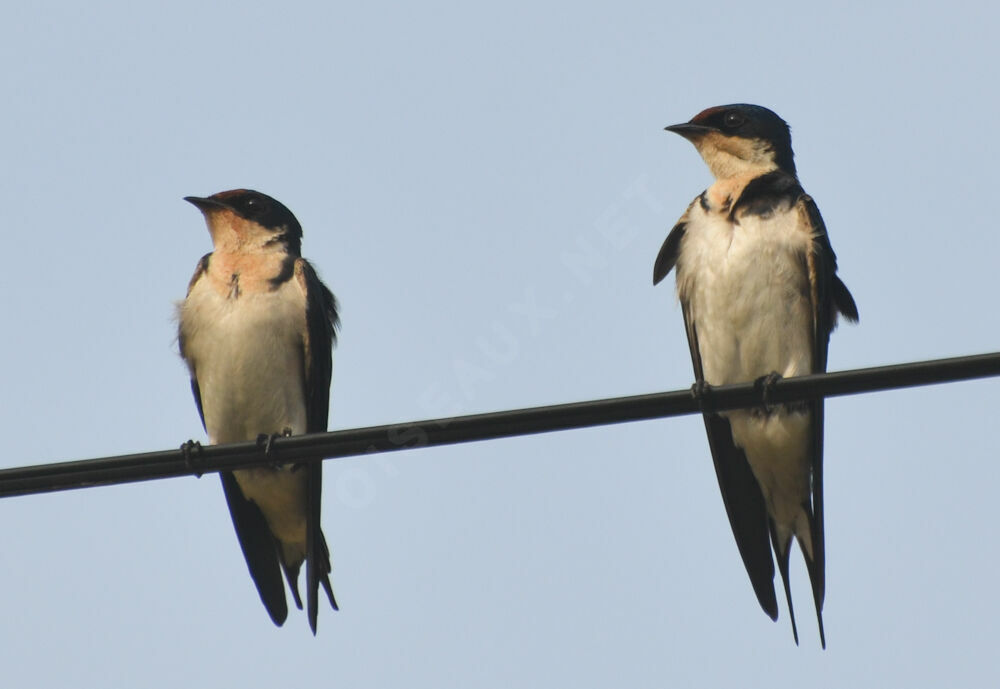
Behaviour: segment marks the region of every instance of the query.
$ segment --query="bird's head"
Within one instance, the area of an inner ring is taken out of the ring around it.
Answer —
[[[779,169],[793,175],[795,171],[790,132],[787,123],[771,110],[760,106],[747,104],[733,104],[706,109],[686,123],[667,126],[666,130],[679,134],[693,143],[717,179],[725,179],[746,174],[759,174]]]
[[[216,250],[238,253],[256,251],[282,251],[298,257],[301,252],[302,228],[290,210],[276,199],[252,190],[237,189],[217,193],[207,197],[184,197],[203,213]]]

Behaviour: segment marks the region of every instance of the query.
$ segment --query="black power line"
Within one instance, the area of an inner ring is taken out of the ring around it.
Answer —
[[[0,497],[39,493],[93,486],[116,484],[251,467],[276,462],[300,462],[459,443],[697,413],[757,406],[764,403],[764,389],[753,383],[713,387],[696,396],[691,390],[684,390],[353,429],[274,439],[270,458],[256,442],[209,446],[191,451],[171,450],[48,464],[0,470]],[[1000,352],[780,379],[765,393],[770,404],[981,378],[1000,375]]]

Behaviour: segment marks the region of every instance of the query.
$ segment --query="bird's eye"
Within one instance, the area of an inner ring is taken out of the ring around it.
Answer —
[[[256,196],[251,196],[244,201],[244,207],[249,214],[260,215],[266,212],[267,208],[267,204],[263,198]]]
[[[724,126],[731,129],[735,129],[741,126],[746,121],[743,115],[736,111],[730,111],[725,114],[723,122]]]

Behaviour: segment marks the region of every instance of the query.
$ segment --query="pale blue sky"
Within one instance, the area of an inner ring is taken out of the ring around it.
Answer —
[[[992,3],[868,3],[841,8],[804,3],[510,3],[479,9],[460,3],[250,3],[12,3],[0,28],[3,234],[3,413],[8,441],[0,465],[13,466],[167,448],[203,435],[174,340],[173,306],[210,241],[199,213],[180,198],[244,186],[267,192],[291,207],[305,228],[304,251],[342,302],[343,330],[334,368],[332,429],[688,387],[693,375],[672,283],[651,287],[653,259],[674,221],[711,178],[691,145],[661,129],[712,105],[744,101],[770,106],[791,123],[801,180],[820,205],[862,321],[833,334],[829,367],[839,369],[998,350],[996,221],[999,11]],[[994,681],[998,594],[996,380],[832,400],[827,407],[826,465],[827,543],[826,652],[819,650],[805,569],[795,552],[792,573],[802,646],[794,647],[784,602],[776,625],[757,606],[727,523],[701,421],[691,417],[326,463],[324,518],[341,612],[322,609],[316,639],[301,612],[276,629],[255,595],[215,476],[2,500],[0,667],[9,686],[338,686],[342,687],[973,686]]]

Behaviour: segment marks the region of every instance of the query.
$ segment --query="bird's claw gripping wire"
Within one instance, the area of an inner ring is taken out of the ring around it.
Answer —
[[[281,433],[263,434],[258,435],[256,441],[257,445],[262,448],[266,457],[272,458],[273,454],[273,443],[276,438],[285,437],[290,437],[292,434],[292,428],[285,427]],[[271,467],[277,469],[280,465],[276,462],[272,462]]]
[[[755,380],[754,385],[760,392],[761,405],[760,409],[765,416],[770,415],[778,405],[771,404],[771,397],[775,384],[783,378],[778,372],[772,370],[772,372]]]
[[[700,409],[703,414],[708,414],[714,412],[714,403],[712,397],[712,386],[703,380],[698,380],[691,386],[691,392],[692,396],[698,403]]]
[[[189,471],[197,478],[201,478],[203,471],[202,453],[203,447],[199,441],[189,440],[181,445],[180,449],[184,458],[185,463]]]

